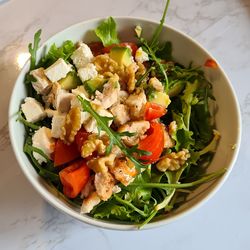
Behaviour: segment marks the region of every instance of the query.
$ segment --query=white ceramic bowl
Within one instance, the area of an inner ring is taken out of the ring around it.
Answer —
[[[222,136],[215,155],[208,169],[208,172],[215,171],[223,167],[229,169],[220,179],[203,185],[199,187],[188,197],[188,201],[178,209],[162,218],[151,222],[144,228],[151,228],[163,225],[175,220],[196,209],[215,194],[225,181],[232,169],[236,159],[239,150],[241,133],[241,124],[239,106],[230,81],[219,64],[217,69],[204,68],[206,76],[213,84],[213,91],[218,107],[218,111],[216,115],[216,125]],[[22,101],[26,96],[24,81],[25,74],[28,70],[29,66],[29,61],[23,68],[15,84],[12,95],[9,108],[9,128],[12,145],[17,159],[24,173],[33,186],[41,195],[45,199],[52,205],[59,210],[83,222],[100,227],[118,230],[130,230],[137,229],[136,225],[125,224],[120,222],[115,222],[98,220],[86,215],[80,215],[78,210],[57,197],[45,180],[38,176],[35,170],[23,152],[24,136],[24,126],[20,123],[16,121],[16,114]],[[188,66],[191,60],[196,65],[203,65],[208,58],[213,58],[201,45],[188,36],[173,28],[168,26],[164,26],[161,38],[162,42],[168,40],[172,42],[173,46],[173,55],[176,61]],[[39,58],[44,50],[54,43],[60,45],[64,41],[68,39],[76,42],[80,40],[87,42],[95,41],[96,39],[93,30],[100,23],[101,19],[88,20],[72,26],[58,33],[45,42],[39,50],[38,56]],[[143,36],[147,38],[151,36],[154,29],[159,23],[139,18],[117,17],[116,19],[119,35],[122,41],[134,41],[134,29],[135,25],[141,25],[143,29]],[[236,144],[236,148],[232,150],[233,144]]]

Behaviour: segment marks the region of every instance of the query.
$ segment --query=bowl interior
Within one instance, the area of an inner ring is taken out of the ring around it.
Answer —
[[[217,129],[219,130],[222,136],[215,155],[208,169],[208,172],[215,171],[223,167],[227,167],[228,171],[223,177],[216,181],[200,186],[188,197],[188,201],[178,209],[170,214],[150,223],[146,228],[154,227],[165,224],[193,210],[210,198],[226,179],[234,164],[239,149],[240,139],[240,116],[238,104],[235,95],[228,79],[219,65],[218,69],[204,68],[206,76],[213,85],[213,91],[216,101],[218,107],[218,111],[215,116]],[[24,128],[22,124],[16,121],[16,114],[22,101],[26,96],[24,81],[25,74],[28,70],[30,63],[26,63],[17,80],[11,97],[9,112],[9,124],[11,140],[13,148],[19,163],[23,171],[29,180],[42,196],[51,204],[62,211],[78,219],[87,223],[102,227],[121,230],[137,229],[135,225],[130,225],[118,222],[107,222],[94,219],[86,215],[80,215],[78,210],[62,200],[58,196],[44,180],[38,176],[33,167],[22,150],[24,142]],[[213,58],[208,52],[197,43],[189,37],[170,27],[164,26],[161,38],[162,41],[171,41],[173,45],[173,55],[176,61],[187,66],[192,61],[194,65],[203,65],[208,58]],[[40,58],[53,43],[59,45],[66,40],[90,42],[97,40],[93,31],[101,20],[95,19],[74,25],[55,35],[46,42],[40,49],[37,57]],[[143,36],[147,38],[151,36],[157,23],[142,19],[122,17],[116,19],[120,37],[122,41],[135,41],[134,28],[137,25],[141,25],[143,29]],[[233,144],[236,144],[236,148],[232,150]]]

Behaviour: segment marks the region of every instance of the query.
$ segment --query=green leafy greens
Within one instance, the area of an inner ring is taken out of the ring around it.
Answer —
[[[113,44],[118,44],[119,42],[119,41],[116,29],[116,24],[115,20],[111,17],[110,17],[105,20],[95,29],[95,33],[97,36],[102,42],[105,47],[109,46]]]

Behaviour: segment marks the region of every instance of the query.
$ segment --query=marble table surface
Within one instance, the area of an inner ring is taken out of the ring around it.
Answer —
[[[7,115],[9,98],[16,78],[23,62],[23,57],[19,55],[27,52],[27,43],[32,40],[33,33],[39,28],[43,28],[43,41],[53,34],[74,23],[91,18],[113,15],[146,17],[155,20],[160,20],[163,7],[163,0],[94,0],[90,1],[82,0],[74,0],[70,1],[62,0],[44,1],[26,0],[0,0],[0,84],[1,88],[0,101],[0,249],[121,249],[167,249],[190,250],[211,249],[237,249],[244,250],[250,249],[249,227],[250,221],[250,164],[249,142],[250,138],[250,52],[250,0],[244,0],[172,0],[167,19],[167,23],[178,28],[196,39],[210,51],[222,65],[228,74],[232,82],[240,103],[243,123],[243,132],[241,148],[237,162],[228,180],[217,194],[199,210],[169,225],[156,229],[143,231],[125,232],[104,230],[89,226],[59,212],[44,201],[29,183],[21,171],[13,153],[8,136]]]

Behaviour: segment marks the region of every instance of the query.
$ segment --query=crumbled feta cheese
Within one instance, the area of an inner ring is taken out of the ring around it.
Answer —
[[[54,147],[55,143],[53,137],[52,139],[51,131],[49,128],[45,127],[42,127],[36,131],[32,138],[32,145],[37,148],[43,151],[43,153],[47,155],[49,159],[51,154],[54,150]],[[41,164],[42,162],[46,162],[46,159],[38,153],[34,152],[33,154],[36,160]]]
[[[78,49],[75,50],[72,55],[71,58],[72,59],[74,64],[78,69],[81,68],[85,67],[88,63],[90,63],[93,58],[93,55],[90,48],[85,43],[81,43]]]
[[[135,54],[135,58],[136,62],[138,62],[142,63],[149,60],[148,54],[144,51],[143,51],[141,47],[137,49]]]
[[[66,76],[72,69],[71,65],[66,63],[62,58],[59,58],[56,62],[46,69],[45,70],[44,72],[45,74],[51,82],[56,82],[63,78],[67,77]]]
[[[38,94],[47,94],[50,90],[52,86],[52,83],[49,81],[44,72],[44,68],[39,68],[34,70],[33,70],[29,73],[37,80],[34,82],[32,82],[32,85],[34,89],[35,89]]]
[[[35,99],[31,97],[26,97],[25,99],[25,103],[21,105],[21,108],[25,116],[27,121],[30,122],[36,122],[45,118],[46,117],[46,113],[44,110],[43,106]]]
[[[62,114],[58,113],[54,115],[52,119],[52,123],[51,127],[52,125],[51,131],[52,137],[56,138],[60,138],[62,131],[61,129],[64,125],[66,117],[66,114]]]
[[[97,76],[98,73],[94,64],[90,63],[88,64],[84,67],[78,69],[78,75],[82,82],[84,82],[93,78]]]

